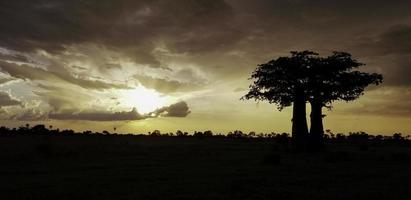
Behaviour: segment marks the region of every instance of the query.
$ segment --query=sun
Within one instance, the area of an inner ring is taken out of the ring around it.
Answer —
[[[148,89],[142,86],[139,86],[131,90],[128,90],[123,93],[122,99],[123,99],[122,103],[129,107],[133,107],[137,108],[138,112],[142,114],[146,114],[151,112],[166,105],[167,99],[166,97],[162,95],[158,92],[152,89]]]

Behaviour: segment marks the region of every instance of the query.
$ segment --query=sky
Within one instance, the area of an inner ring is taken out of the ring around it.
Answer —
[[[384,1],[368,0],[359,1],[353,0],[337,1],[319,0],[98,0],[7,0],[0,3],[0,125],[14,127],[26,124],[44,124],[63,129],[102,131],[106,130],[124,133],[142,133],[158,129],[163,132],[210,130],[223,133],[235,130],[265,132],[291,132],[291,107],[279,112],[275,106],[265,102],[241,101],[251,82],[248,78],[257,65],[278,57],[289,55],[289,51],[312,50],[326,56],[335,51],[347,51],[364,64],[362,71],[381,73],[384,77],[384,84],[367,88],[365,95],[353,102],[335,102],[332,110],[325,110],[324,127],[334,132],[364,131],[376,134],[391,134],[397,132],[411,135],[411,35],[411,1],[401,0]]]

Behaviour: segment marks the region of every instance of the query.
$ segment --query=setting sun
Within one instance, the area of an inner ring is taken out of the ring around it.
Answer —
[[[128,90],[124,91],[123,97],[121,101],[127,106],[130,107],[134,107],[142,114],[146,114],[151,112],[161,107],[165,106],[167,102],[167,98],[163,96],[161,96],[161,94],[154,90],[150,89],[148,89],[142,86],[139,86],[132,90]]]

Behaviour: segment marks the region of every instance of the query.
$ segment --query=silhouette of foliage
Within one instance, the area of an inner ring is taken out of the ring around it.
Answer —
[[[318,53],[310,51],[301,51],[299,52],[291,52],[291,56],[287,57],[281,57],[259,65],[251,75],[253,82],[250,86],[250,91],[241,99],[254,99],[257,101],[265,101],[276,104],[280,111],[285,107],[293,105],[292,132],[292,136],[297,147],[305,144],[308,137],[308,132],[305,105],[308,101],[311,105],[311,124],[309,134],[312,147],[319,148],[322,146],[324,137],[330,137],[324,135],[322,118],[325,116],[322,112],[323,107],[331,109],[333,102],[339,100],[352,101],[363,95],[366,87],[371,84],[377,85],[382,83],[382,75],[374,73],[373,74],[357,71],[359,67],[365,65],[352,58],[349,53],[343,52],[333,52],[332,56],[324,57],[320,57]]]
[[[281,57],[259,65],[252,74],[251,77],[253,83],[249,88],[249,92],[241,99],[254,99],[257,101],[267,101],[270,103],[276,104],[279,111],[286,107],[293,105],[292,131],[292,135],[298,146],[305,141],[308,135],[308,129],[306,117],[306,110],[305,106],[307,99],[306,94],[308,77],[307,76],[310,70],[310,67],[315,64],[317,53],[310,51],[303,51],[301,52],[291,52],[291,57]]]
[[[161,132],[158,130],[154,130],[154,131],[150,133],[149,131],[149,135],[152,136],[156,137],[161,136]]]
[[[322,112],[322,108],[325,107],[331,110],[333,101],[339,100],[352,101],[363,95],[366,87],[371,84],[377,85],[382,83],[382,75],[374,73],[368,73],[356,71],[360,66],[364,66],[364,64],[357,61],[348,53],[344,52],[333,52],[332,56],[322,57],[317,56],[313,57],[312,65],[308,71],[307,88],[306,92],[308,101],[311,105],[311,119],[310,134],[313,144],[318,147],[321,146],[324,133],[322,119],[325,116]]]
[[[247,137],[243,132],[239,130],[235,130],[234,132],[229,132],[227,135],[227,137],[232,138],[243,138]]]
[[[106,137],[115,136],[127,136],[150,137],[189,137],[212,138],[237,138],[254,140],[263,139],[268,139],[282,146],[288,146],[291,140],[289,133],[259,133],[251,132],[247,134],[240,130],[236,130],[232,132],[228,132],[227,134],[220,134],[222,133],[215,134],[210,130],[202,132],[200,131],[196,131],[192,134],[178,130],[175,134],[171,133],[162,133],[158,130],[144,134],[135,134],[131,133],[125,134],[110,133],[109,131],[96,132],[90,131],[76,132],[73,130],[68,129],[62,130],[58,129],[48,129],[44,124],[39,124],[31,127],[26,125],[15,128],[10,128],[3,126],[0,127],[0,137],[5,136],[30,135],[49,136],[76,136],[80,135],[87,136],[102,136]],[[329,144],[338,143],[344,143],[358,145],[365,143],[386,143],[410,145],[411,141],[409,136],[404,136],[400,133],[395,133],[391,136],[373,135],[361,131],[359,132],[350,132],[347,136],[342,133],[338,133],[333,137],[328,136],[326,140]],[[40,147],[39,151],[46,152],[48,147]]]

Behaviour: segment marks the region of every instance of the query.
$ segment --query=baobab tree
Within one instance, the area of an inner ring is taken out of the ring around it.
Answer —
[[[322,108],[325,107],[331,110],[333,102],[339,100],[352,101],[364,94],[365,88],[371,84],[377,85],[381,83],[383,78],[381,74],[361,72],[357,70],[360,67],[365,65],[359,62],[348,53],[344,52],[334,52],[331,56],[325,57],[319,57],[313,58],[313,64],[307,74],[308,78],[306,91],[307,99],[311,105],[311,119],[310,134],[311,142],[313,147],[321,147],[323,143],[323,133],[324,135],[322,118],[323,118]]]
[[[306,117],[307,87],[308,79],[307,75],[313,62],[316,61],[317,54],[310,51],[303,51],[301,52],[291,52],[291,57],[280,57],[263,64],[260,64],[251,75],[253,82],[250,86],[249,91],[242,99],[254,99],[257,101],[267,101],[272,104],[276,104],[279,111],[281,111],[284,107],[293,106],[292,127],[292,137],[297,147],[299,147],[304,144],[308,137],[308,129]]]
[[[300,52],[291,52],[291,57],[280,57],[267,63],[258,65],[258,66],[251,76],[253,82],[250,86],[250,91],[241,99],[254,99],[258,101],[265,101],[276,104],[280,111],[285,107],[293,105],[292,132],[292,136],[297,147],[304,145],[308,138],[310,138],[311,143],[313,147],[321,147],[323,140],[323,124],[322,120],[323,116],[322,109],[324,107],[331,109],[334,101],[339,100],[352,101],[358,98],[363,94],[366,87],[371,84],[379,85],[382,81],[382,75],[374,73],[371,74],[354,70],[365,65],[352,58],[350,54],[343,52],[335,52],[330,56],[324,58],[319,56],[319,54],[311,51],[302,51]],[[311,124],[309,137],[306,117],[306,102],[311,103]]]

